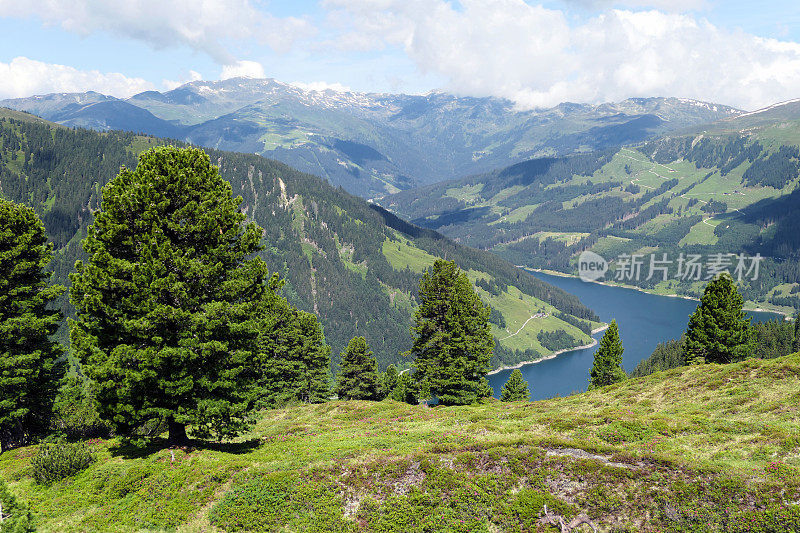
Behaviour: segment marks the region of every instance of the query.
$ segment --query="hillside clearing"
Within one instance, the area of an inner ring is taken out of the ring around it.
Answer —
[[[100,459],[85,472],[47,487],[35,485],[26,472],[34,447],[15,449],[0,456],[0,473],[16,494],[34,508],[42,531],[497,531],[556,531],[538,523],[542,505],[567,518],[586,512],[601,531],[789,531],[800,523],[800,421],[796,407],[800,396],[800,354],[772,360],[750,360],[732,365],[680,368],[587,393],[532,403],[492,403],[465,407],[425,408],[393,402],[335,402],[265,411],[255,429],[240,442],[173,451],[155,446],[144,450],[122,447],[115,441],[89,440]]]

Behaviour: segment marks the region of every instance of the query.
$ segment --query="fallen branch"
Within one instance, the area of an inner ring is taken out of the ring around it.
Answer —
[[[551,513],[547,508],[546,503],[543,507],[543,515],[539,520],[540,524],[555,525],[559,525],[562,533],[571,533],[574,528],[584,524],[588,525],[593,529],[594,533],[598,531],[596,526],[586,514],[582,513],[575,517],[567,525],[561,515]]]

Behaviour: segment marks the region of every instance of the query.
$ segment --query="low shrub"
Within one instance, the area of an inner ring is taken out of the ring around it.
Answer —
[[[20,503],[10,491],[4,482],[0,479],[0,533],[27,533],[35,531],[33,515],[24,504]]]
[[[60,390],[54,404],[51,425],[53,431],[70,439],[101,437],[107,437],[111,432],[111,426],[105,421],[101,420],[95,405],[95,384],[78,376],[69,377]]]
[[[209,515],[210,523],[226,531],[311,531],[337,533],[347,532],[353,529],[353,522],[344,519],[342,502],[334,485],[309,478],[301,479],[295,474],[283,472],[257,473],[243,478],[231,488],[219,502],[212,507]]]
[[[32,477],[38,484],[49,484],[71,476],[85,469],[93,463],[96,459],[93,452],[83,443],[57,442],[59,443],[44,443],[40,445],[36,453],[31,459]]]

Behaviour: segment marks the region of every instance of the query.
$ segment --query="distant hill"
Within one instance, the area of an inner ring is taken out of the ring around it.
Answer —
[[[591,341],[587,332],[599,325],[596,315],[571,295],[538,280],[492,254],[460,246],[433,231],[408,224],[378,206],[351,195],[317,177],[296,171],[281,163],[254,155],[208,150],[213,162],[220,166],[223,177],[231,182],[234,194],[243,197],[243,210],[265,230],[263,255],[270,269],[288,280],[283,292],[293,304],[319,315],[336,358],[351,337],[364,334],[383,368],[390,364],[409,365],[399,354],[410,347],[410,316],[415,307],[419,276],[438,257],[455,260],[478,286],[481,297],[494,308],[492,332],[499,341],[493,366],[535,359],[559,348],[541,345],[538,333],[562,330],[573,347]],[[21,113],[2,111],[0,117],[0,193],[7,198],[33,206],[42,218],[57,251],[53,266],[56,281],[67,283],[75,261],[82,256],[80,242],[100,205],[101,187],[118,173],[120,166],[135,167],[138,152],[168,141],[129,133],[64,128]],[[65,298],[61,301],[67,314],[71,312]],[[546,315],[531,321],[532,314]]]
[[[696,131],[665,136],[638,145],[566,156],[533,159],[487,173],[385,196],[380,203],[389,210],[420,225],[439,231],[461,243],[492,251],[518,265],[576,273],[576,257],[588,248],[610,260],[625,254],[641,254],[645,260],[655,251],[672,259],[671,274],[675,275],[679,254],[700,254],[706,261],[713,254],[760,254],[765,257],[757,281],[741,284],[752,306],[765,302],[787,312],[800,307],[800,191],[800,103],[792,102],[707,125]],[[667,294],[700,295],[705,281],[662,279],[662,274],[647,280],[647,264],[641,280],[626,279],[625,283]],[[613,268],[606,281],[615,276]]]
[[[461,97],[439,92],[422,95],[380,94],[306,90],[270,79],[235,78],[216,82],[195,81],[166,92],[146,91],[124,101],[92,92],[76,94],[55,94],[0,101],[0,106],[31,112],[52,121],[104,131],[118,129],[180,139],[211,148],[261,154],[322,177],[352,193],[369,198],[453,178],[484,172],[538,156],[565,154],[640,142],[658,135],[738,115],[742,112],[726,106],[678,98],[640,98],[598,105],[565,103],[549,109],[519,110],[511,101],[494,98]]]
[[[750,360],[738,364],[684,367],[580,394],[543,401],[428,408],[393,402],[340,401],[263,411],[254,430],[239,442],[198,444],[194,447],[167,449],[162,440],[143,450],[121,445],[117,439],[87,441],[98,460],[75,476],[42,487],[28,477],[35,446],[4,452],[0,457],[0,476],[20,500],[29,504],[42,531],[77,532],[202,531],[449,532],[555,532],[583,513],[600,531],[757,533],[800,531],[800,471],[796,401],[800,393],[800,353],[768,361]],[[588,524],[571,531],[591,531]]]

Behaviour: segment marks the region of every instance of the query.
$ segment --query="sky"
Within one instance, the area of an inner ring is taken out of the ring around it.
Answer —
[[[597,103],[634,97],[669,96],[692,98],[751,110],[800,96],[800,2],[793,0],[757,2],[710,0],[572,0],[550,1],[500,0],[15,0],[0,0],[0,98],[26,97],[36,94],[93,90],[123,98],[145,90],[167,91],[189,81],[223,79],[237,76],[268,77],[307,88],[421,94],[437,89],[465,96],[495,96],[511,99],[521,108],[549,107],[565,101]]]

